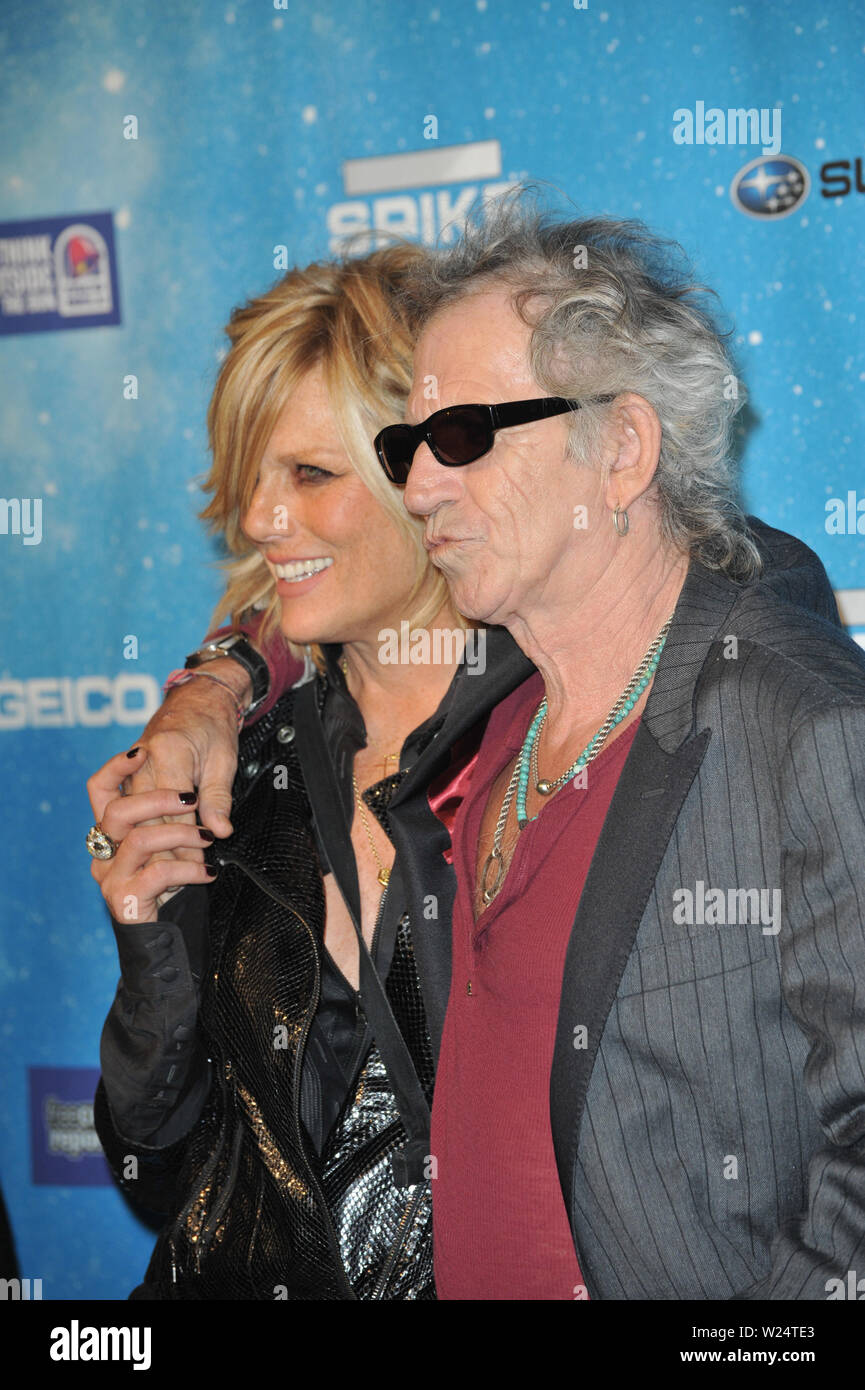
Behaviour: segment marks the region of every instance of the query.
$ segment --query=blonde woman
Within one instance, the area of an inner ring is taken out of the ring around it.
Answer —
[[[379,661],[382,631],[464,632],[441,578],[427,563],[420,524],[409,517],[376,461],[371,439],[402,408],[411,380],[412,323],[398,302],[405,276],[423,252],[398,246],[355,260],[292,271],[271,290],[235,312],[208,419],[213,465],[205,486],[213,495],[203,515],[229,547],[228,585],[213,622],[258,613],[257,632],[306,662],[305,677],[244,733],[232,807],[233,833],[216,862],[201,853],[215,837],[188,816],[199,807],[192,786],[118,794],[120,780],[143,766],[145,749],[112,758],[88,783],[94,816],[93,869],[112,914],[123,975],[102,1036],[103,1079],[96,1099],[100,1137],[120,1182],[131,1195],[167,1217],[137,1299],[433,1299],[428,1129],[433,1063],[399,866],[388,833],[387,804],[397,789],[411,789],[413,770],[457,668],[458,643],[435,665]]]

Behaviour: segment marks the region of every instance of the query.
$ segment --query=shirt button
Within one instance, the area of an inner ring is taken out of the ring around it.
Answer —
[[[245,765],[244,771],[246,776],[250,778],[254,777],[260,769],[260,764],[257,760],[253,760]]]
[[[295,737],[295,730],[293,726],[285,725],[278,729],[276,735],[277,741],[283,744],[287,744],[293,741]]]

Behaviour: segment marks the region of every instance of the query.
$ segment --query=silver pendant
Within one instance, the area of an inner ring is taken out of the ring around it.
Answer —
[[[493,847],[486,859],[482,871],[480,884],[482,901],[486,907],[498,891],[503,875],[503,861],[501,851]],[[485,885],[491,864],[496,864],[496,876],[490,888]]]
[[[546,780],[542,780],[536,783],[536,791],[540,794],[545,796],[550,794],[553,789],[553,784]]]

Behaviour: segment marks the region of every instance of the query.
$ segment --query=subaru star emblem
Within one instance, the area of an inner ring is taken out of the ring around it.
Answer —
[[[763,219],[775,219],[787,216],[796,210],[806,199],[810,190],[810,179],[806,167],[790,156],[770,156],[757,157],[736,174],[730,188],[730,195],[735,206],[747,215]]]

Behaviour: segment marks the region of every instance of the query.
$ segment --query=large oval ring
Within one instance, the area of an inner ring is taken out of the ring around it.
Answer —
[[[114,857],[119,846],[97,823],[88,830],[86,841],[86,847],[91,856],[100,860],[108,860]]]
[[[482,901],[485,906],[489,904],[498,892],[504,876],[504,867],[502,851],[494,846],[488,855],[483,867],[480,884]],[[496,873],[492,885],[488,887],[487,883],[489,871],[492,866],[495,866]]]

